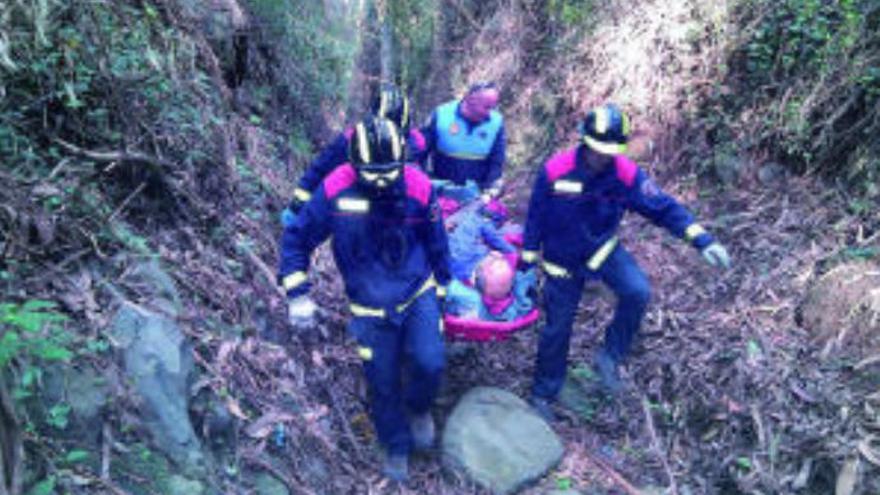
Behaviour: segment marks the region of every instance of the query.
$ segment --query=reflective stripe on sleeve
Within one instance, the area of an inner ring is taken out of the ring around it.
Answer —
[[[587,266],[590,270],[594,271],[598,270],[611,253],[612,253],[618,242],[618,238],[615,236],[605,242],[593,255],[587,262]]]
[[[565,268],[561,266],[548,261],[544,260],[542,264],[544,271],[550,276],[556,278],[569,278],[571,275],[569,271]]]
[[[303,202],[306,202],[310,200],[311,196],[309,192],[304,189],[300,188],[296,188],[294,192],[294,197],[299,200]]]
[[[707,231],[700,225],[696,223],[693,223],[686,228],[684,233],[685,239],[689,242],[691,242],[699,236],[707,233]]]
[[[283,286],[286,291],[294,289],[302,284],[307,281],[307,274],[302,271],[297,271],[283,278]]]

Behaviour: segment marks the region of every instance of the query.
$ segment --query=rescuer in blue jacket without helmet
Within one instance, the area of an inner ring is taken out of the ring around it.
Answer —
[[[585,279],[601,279],[617,295],[617,306],[612,320],[605,333],[604,344],[594,357],[594,366],[605,388],[613,393],[622,389],[617,367],[628,354],[645,312],[650,296],[648,279],[628,251],[619,242],[615,232],[626,210],[634,210],[696,248],[711,265],[729,268],[730,261],[727,251],[714,237],[696,222],[692,214],[674,199],[665,193],[633,162],[624,155],[630,131],[629,119],[614,104],[606,104],[589,112],[581,125],[582,142],[576,147],[559,153],[549,159],[539,171],[530,200],[524,237],[523,268],[527,268],[541,257],[546,279],[544,294],[546,324],[540,335],[532,392],[531,403],[545,418],[554,418],[550,406],[561,390],[566,374],[570,335]]]
[[[426,154],[432,161],[432,177],[451,181],[461,186],[468,180],[474,180],[482,191],[482,200],[486,202],[500,193],[502,170],[505,161],[506,143],[503,117],[496,109],[499,99],[498,89],[493,82],[480,82],[470,86],[462,99],[449,101],[437,107],[422,132],[426,140]]]
[[[386,452],[383,472],[391,479],[402,481],[408,477],[408,455],[412,449],[430,448],[434,442],[434,424],[430,411],[445,365],[444,345],[438,297],[450,280],[447,238],[428,176],[414,166],[404,164],[403,142],[396,126],[387,119],[372,118],[356,125],[350,148],[351,163],[341,165],[328,175],[282,235],[279,279],[289,299],[288,310],[290,322],[296,328],[312,328],[315,324],[316,305],[308,296],[310,285],[307,274],[311,252],[331,235],[334,259],[342,276],[353,316],[347,328],[358,344],[370,393],[369,408],[378,437]],[[405,391],[400,383],[404,359],[409,363],[409,378]]]
[[[348,161],[348,152],[355,127],[348,127],[338,134],[310,163],[299,180],[290,204],[282,213],[282,224],[286,225],[293,221],[294,216],[310,197],[312,193],[326,176],[338,166]],[[371,116],[390,119],[406,137],[406,149],[408,161],[419,162],[424,158],[426,144],[425,139],[418,128],[410,128],[411,114],[407,95],[392,83],[383,84],[371,103]]]

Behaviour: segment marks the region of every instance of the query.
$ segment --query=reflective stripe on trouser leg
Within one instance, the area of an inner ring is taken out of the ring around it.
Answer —
[[[405,403],[410,412],[420,414],[429,410],[439,389],[445,367],[445,347],[440,325],[441,314],[435,291],[428,291],[420,296],[407,308],[402,330],[404,334],[404,349],[409,360],[410,374],[405,381],[407,385],[404,394]]]
[[[362,362],[369,389],[369,402],[370,415],[380,443],[389,453],[400,454],[408,454],[411,448],[411,438],[407,420],[403,407],[401,388],[401,368],[403,340],[400,331],[384,319],[371,317],[354,317],[349,324],[349,332],[355,337],[359,346],[372,349],[370,359]]]
[[[569,278],[547,277],[544,289],[544,306],[546,313],[546,324],[540,335],[534,375],[533,395],[550,400],[555,399],[562,387],[566,374],[567,358],[572,327],[584,283],[584,276],[573,276]]]
[[[650,286],[649,281],[632,256],[619,245],[604,263],[598,272],[601,278],[617,296],[617,303],[612,321],[606,329],[604,347],[611,357],[619,362],[627,356],[643,319],[650,297]]]

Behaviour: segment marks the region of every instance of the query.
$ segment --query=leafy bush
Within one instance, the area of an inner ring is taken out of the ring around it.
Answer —
[[[734,92],[720,97],[729,114],[742,116],[729,125],[734,127],[732,135],[722,131],[721,135],[742,139],[752,146],[768,150],[800,171],[817,171],[855,181],[869,196],[878,194],[876,183],[880,176],[880,146],[875,138],[880,130],[880,5],[871,0],[788,0],[780,1],[752,0],[742,2],[739,24],[748,28],[742,34],[742,42],[733,53],[728,80]]]
[[[325,2],[305,2],[298,0],[246,0],[243,2],[254,15],[254,23],[262,39],[259,43],[262,49],[272,53],[279,66],[269,79],[293,106],[297,117],[291,122],[295,125],[301,125],[305,119],[313,127],[323,120],[320,109],[342,108],[347,100],[348,86],[352,75],[353,63],[358,47],[354,27],[345,22],[355,16],[328,15]]]

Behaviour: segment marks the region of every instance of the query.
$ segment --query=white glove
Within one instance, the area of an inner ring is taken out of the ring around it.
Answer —
[[[728,252],[719,242],[713,242],[701,250],[701,253],[705,260],[711,265],[726,268],[724,269],[730,268],[731,262]]]
[[[288,315],[291,325],[297,328],[310,329],[316,326],[316,320],[317,306],[307,294],[288,300]]]
[[[496,199],[500,196],[503,185],[503,180],[500,178],[492,183],[492,185],[484,190],[481,195],[481,200],[484,204],[488,204],[492,199]]]

